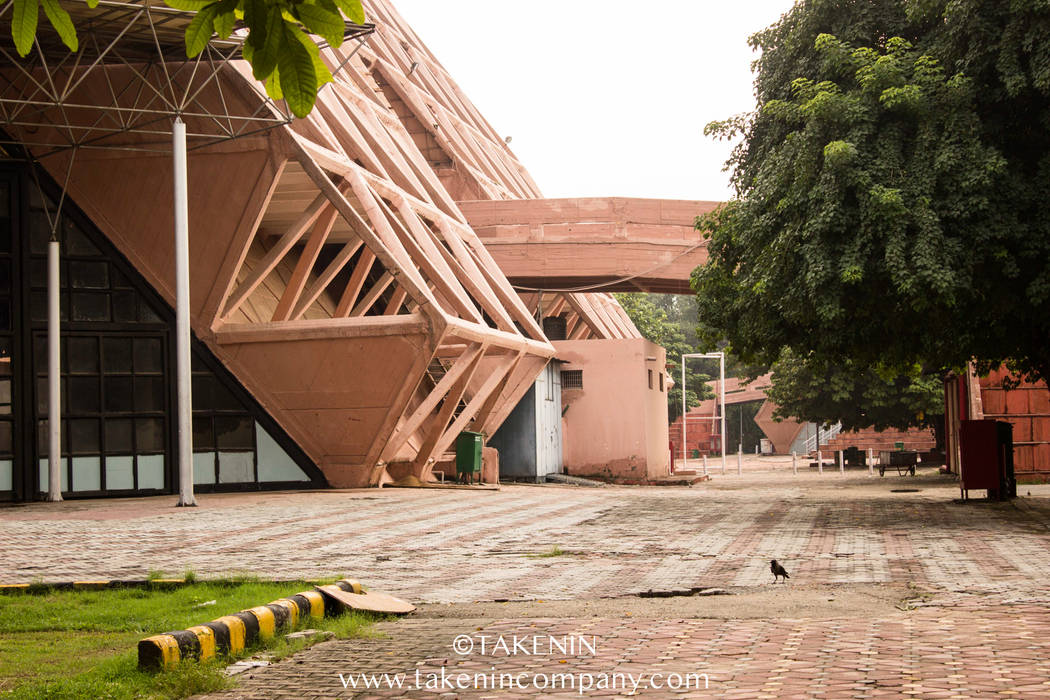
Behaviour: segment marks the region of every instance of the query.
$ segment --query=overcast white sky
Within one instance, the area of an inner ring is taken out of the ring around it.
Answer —
[[[527,3],[498,0],[393,0],[394,5],[498,132],[513,139],[511,146],[547,197],[618,196],[716,200],[729,198],[728,174],[721,171],[730,147],[703,136],[704,124],[754,108],[750,63],[754,58],[746,37],[776,21],[792,4],[792,0],[645,0],[565,0],[555,3]]]

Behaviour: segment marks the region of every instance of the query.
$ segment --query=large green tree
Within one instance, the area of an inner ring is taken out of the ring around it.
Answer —
[[[1050,377],[1050,219],[1044,211],[1050,196],[1050,4],[1039,0],[986,1],[976,0],[801,0],[776,24],[752,37],[752,45],[762,53],[755,63],[757,111],[707,126],[710,134],[741,139],[729,162],[736,196],[721,209],[697,223],[709,238],[710,263],[694,272],[703,338],[729,340],[734,353],[747,362],[771,365],[786,347],[815,367],[849,367],[904,379],[918,366],[926,375],[963,366],[974,357],[987,367],[1005,361],[1032,377]]]
[[[696,352],[695,343],[687,338],[691,320],[670,295],[658,295],[639,293],[620,293],[614,295],[644,338],[665,348],[668,362],[676,385],[667,393],[669,420],[674,421],[682,414],[683,389],[680,369],[683,354]],[[712,397],[713,393],[706,383],[711,377],[700,371],[695,363],[687,363],[685,395],[688,408],[697,407],[703,399]]]
[[[365,23],[365,16],[360,0],[163,0],[171,8],[196,12],[185,33],[187,56],[193,58],[199,55],[214,35],[229,39],[235,30],[243,28],[247,33],[243,53],[245,59],[252,65],[254,78],[264,82],[271,97],[285,100],[296,116],[304,117],[313,109],[318,89],[333,77],[320,58],[317,44],[309,35],[316,35],[336,48],[342,43],[345,29],[344,16],[357,24]],[[41,11],[49,24],[43,31],[54,31],[71,51],[78,51],[79,39],[70,14],[55,0],[0,0],[0,9],[9,18],[11,35],[18,53],[24,57],[29,53],[37,35]],[[88,7],[95,8],[100,0],[85,0]]]

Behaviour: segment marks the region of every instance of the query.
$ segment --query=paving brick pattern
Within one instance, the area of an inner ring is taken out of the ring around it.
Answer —
[[[937,592],[966,591],[998,596],[1050,595],[1050,499],[1039,496],[1005,504],[956,503],[952,484],[932,475],[909,479],[772,472],[718,480],[691,488],[601,488],[510,486],[499,491],[409,490],[214,495],[201,497],[200,509],[175,509],[169,498],[36,504],[0,508],[0,583],[143,577],[152,569],[177,574],[191,568],[200,577],[245,573],[283,578],[352,575],[386,591],[420,602],[469,602],[477,600],[586,598],[673,588],[764,585],[769,581],[768,560],[774,557],[786,564],[795,580],[816,583],[912,583]],[[567,553],[562,557],[536,557],[556,545]],[[921,488],[919,493],[891,493],[891,487]]]

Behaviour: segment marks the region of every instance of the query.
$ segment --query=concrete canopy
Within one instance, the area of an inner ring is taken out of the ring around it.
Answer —
[[[537,191],[526,172],[388,3],[378,0],[365,4],[380,28],[358,52],[350,44],[321,51],[336,80],[322,89],[311,116],[256,136],[196,148],[190,155],[191,317],[193,330],[319,466],[332,486],[361,486],[383,482],[387,463],[406,462],[422,477],[463,428],[492,433],[555,352],[457,206],[445,183],[469,183],[480,196],[529,196]],[[56,151],[40,162],[56,180],[68,182],[69,195],[170,304],[174,299],[170,167],[145,133],[116,136],[124,151]],[[246,64],[235,61],[206,82],[185,71],[176,80],[201,103],[236,107],[247,113],[268,108]],[[78,82],[80,66],[72,61],[59,69],[75,88],[71,96],[90,104],[108,100],[132,110],[142,96],[127,87],[142,76],[141,66],[110,66]],[[11,141],[63,144],[60,121],[50,109],[39,109],[34,124],[6,123]],[[33,81],[13,81],[11,68],[1,68],[11,93],[30,99]],[[205,117],[185,116],[191,134]]]

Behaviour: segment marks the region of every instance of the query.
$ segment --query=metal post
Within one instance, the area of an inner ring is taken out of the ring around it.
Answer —
[[[173,131],[175,251],[176,302],[176,346],[179,489],[178,506],[196,506],[193,481],[191,367],[190,325],[188,201],[186,138],[185,125],[180,118],[176,117]]]
[[[48,488],[47,500],[54,502],[62,501],[61,476],[62,455],[61,450],[61,391],[60,346],[60,253],[58,240],[53,236],[48,245]]]
[[[682,379],[682,438],[683,460],[683,469],[687,469],[688,465],[687,440],[686,441],[687,429],[687,406],[686,393],[687,389],[685,380],[686,374],[686,354],[682,355],[682,367],[681,371]]]
[[[795,451],[792,451],[792,464],[793,474],[797,475],[797,455]]]
[[[823,472],[822,453],[818,448],[817,452],[818,468],[818,473],[822,474]]]
[[[742,476],[742,448],[738,447],[737,460],[737,468],[738,476]]]
[[[838,452],[838,459],[840,474],[844,474],[844,452],[840,449]]]
[[[727,436],[726,415],[725,392],[725,356],[724,352],[718,353],[720,364],[719,382],[720,384],[720,398],[721,430],[722,470],[723,474],[725,473],[726,461],[726,446]]]
[[[873,476],[873,468],[874,464],[873,457],[873,449],[868,447],[867,454],[867,460],[869,471],[869,476]]]
[[[706,453],[702,455],[703,461],[703,471],[704,475],[707,475],[708,473],[707,455]]]

